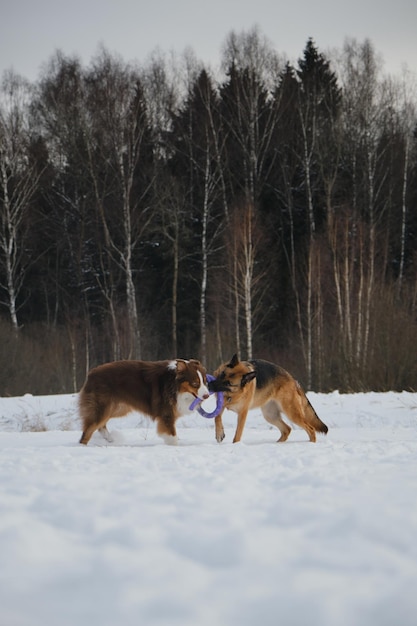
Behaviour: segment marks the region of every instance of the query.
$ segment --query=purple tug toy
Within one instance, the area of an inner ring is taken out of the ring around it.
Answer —
[[[220,412],[223,407],[224,399],[223,392],[218,392],[210,392],[210,396],[211,394],[216,393],[217,397],[216,406],[214,410],[210,413],[207,412],[202,408],[201,403],[204,401],[197,397],[191,404],[189,408],[192,412],[197,406],[197,410],[200,415],[208,419],[216,417]],[[215,380],[215,377],[207,373],[207,379],[209,382]]]

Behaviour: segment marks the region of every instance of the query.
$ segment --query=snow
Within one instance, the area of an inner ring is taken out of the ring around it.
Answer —
[[[137,414],[108,423],[115,440],[111,445],[96,433],[87,447],[78,444],[81,430],[77,417],[76,396],[0,398],[0,625],[5,626],[264,626],[415,626],[417,618],[417,394],[405,393],[309,394],[309,399],[329,429],[327,437],[319,436],[317,444],[310,444],[304,431],[295,428],[285,444],[274,443],[280,434],[263,420],[258,410],[249,415],[241,444],[231,444],[237,417],[231,412],[225,416],[226,440],[220,445],[214,440],[214,423],[195,413],[178,421],[179,446],[166,446],[156,434],[155,424]]]

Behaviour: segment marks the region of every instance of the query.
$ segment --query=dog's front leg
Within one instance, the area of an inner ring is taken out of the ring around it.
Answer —
[[[222,415],[223,411],[221,411],[215,418],[215,437],[218,443],[222,443],[221,442],[225,437],[224,427],[222,421]]]
[[[172,416],[168,416],[161,419],[157,419],[157,432],[159,436],[163,439],[166,444],[171,445],[177,445],[178,441],[175,425],[175,421]]]
[[[237,426],[233,442],[234,443],[240,442],[244,428],[247,416],[248,411],[247,410],[243,410],[238,413],[238,417]]]

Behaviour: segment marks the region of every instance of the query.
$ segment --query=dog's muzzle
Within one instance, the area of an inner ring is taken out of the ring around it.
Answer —
[[[209,392],[214,393],[228,391],[229,391],[231,386],[230,383],[220,378],[215,378],[217,379],[211,380],[208,383]]]

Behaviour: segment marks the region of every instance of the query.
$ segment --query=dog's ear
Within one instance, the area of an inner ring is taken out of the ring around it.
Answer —
[[[241,388],[242,388],[256,377],[256,372],[254,371],[250,371],[242,376],[241,383]]]
[[[237,354],[234,354],[231,360],[227,366],[227,367],[232,368],[236,367],[236,366],[239,362],[239,360]]]
[[[185,360],[181,359],[177,359],[176,361],[177,367],[177,374],[183,373],[186,368],[186,364]]]

